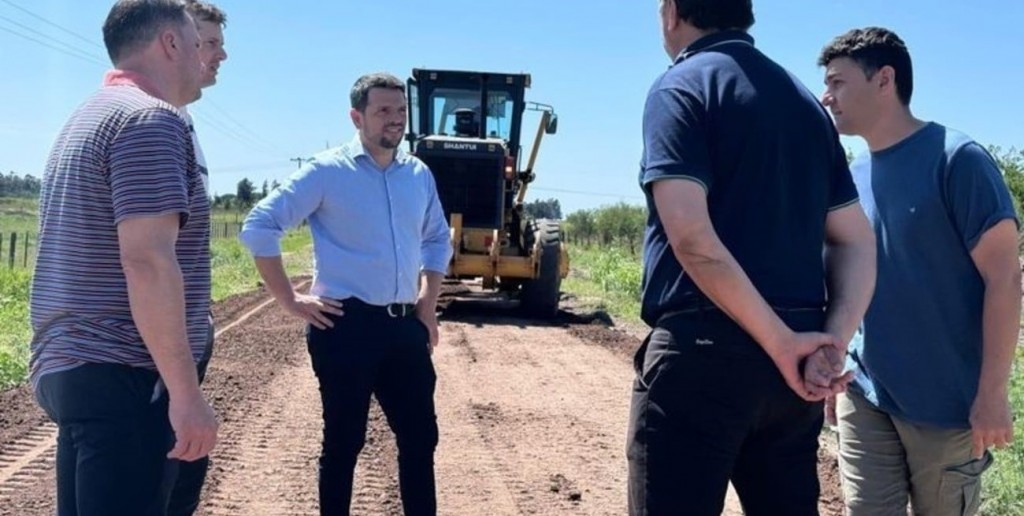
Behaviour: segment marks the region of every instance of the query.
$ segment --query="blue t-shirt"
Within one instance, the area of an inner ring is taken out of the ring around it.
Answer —
[[[884,411],[912,422],[946,428],[969,428],[969,412],[977,391],[982,357],[982,318],[984,283],[969,254],[985,231],[1000,221],[1016,218],[1011,199],[999,168],[989,153],[967,136],[931,122],[902,141],[886,149],[858,157],[851,167],[863,207],[875,230],[878,249],[878,273],[876,291],[864,320],[863,333],[851,345],[851,358],[861,366],[853,386]]]
[[[744,32],[724,31],[701,38],[682,52],[674,65],[653,83],[646,102],[643,125],[644,150],[640,178],[650,212],[645,234],[642,318],[652,327],[663,314],[684,310],[704,301],[697,287],[675,257],[653,201],[652,186],[655,181],[677,179],[696,181],[706,189],[709,215],[719,237],[769,304],[782,308],[822,308],[826,301],[822,254],[825,222],[829,211],[857,201],[844,150],[830,118],[818,101],[797,79],[754,47],[752,38]]]

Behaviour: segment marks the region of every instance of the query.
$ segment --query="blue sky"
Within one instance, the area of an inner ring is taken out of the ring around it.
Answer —
[[[297,167],[291,158],[305,157],[351,138],[354,131],[348,116],[347,92],[359,74],[385,69],[405,79],[414,67],[522,72],[534,75],[528,99],[553,105],[560,118],[558,134],[544,139],[528,199],[556,197],[566,212],[623,201],[638,204],[642,199],[636,181],[641,148],[640,127],[642,106],[649,84],[670,63],[661,46],[656,0],[541,0],[323,1],[220,0],[230,19],[225,34],[230,58],[221,68],[218,82],[193,109],[212,174],[212,190],[229,194],[241,178],[282,180]],[[940,1],[909,0],[754,0],[757,22],[751,31],[759,47],[793,72],[816,94],[821,92],[821,70],[815,64],[818,51],[832,37],[852,27],[879,25],[896,30],[908,44],[915,59],[914,109],[917,115],[967,132],[984,144],[1024,148],[1024,106],[1018,98],[1024,79],[1022,62],[1024,2],[1006,0]],[[0,170],[39,175],[52,140],[71,111],[96,88],[107,63],[99,29],[112,2],[92,0],[0,0]],[[865,149],[860,139],[843,139],[856,152]]]

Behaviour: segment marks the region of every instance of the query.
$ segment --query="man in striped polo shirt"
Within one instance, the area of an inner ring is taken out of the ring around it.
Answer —
[[[202,73],[197,30],[182,0],[120,0],[113,6],[103,27],[104,40],[115,69],[106,75],[103,87],[80,106],[59,134],[46,166],[40,201],[39,255],[33,277],[30,308],[34,333],[30,374],[40,405],[58,425],[57,500],[59,514],[96,515],[165,515],[170,485],[166,458],[193,461],[207,455],[215,444],[218,421],[199,389],[196,366],[206,344],[210,293],[209,204],[186,124],[177,108],[199,97]]]

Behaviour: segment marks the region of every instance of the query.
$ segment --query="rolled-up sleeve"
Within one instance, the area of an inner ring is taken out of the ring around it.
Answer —
[[[281,255],[280,241],[286,231],[296,226],[317,210],[323,200],[323,188],[320,182],[319,166],[315,163],[307,165],[295,173],[282,185],[253,207],[243,223],[239,238],[254,257],[272,257]]]
[[[442,273],[446,273],[453,253],[450,237],[450,232],[438,195],[435,182],[431,173],[427,172],[424,176],[428,184],[428,201],[426,213],[424,218],[423,235],[421,250],[424,270]]]

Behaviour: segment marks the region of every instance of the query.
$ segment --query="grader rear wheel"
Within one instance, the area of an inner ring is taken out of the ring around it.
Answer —
[[[530,222],[526,233],[528,248],[532,249],[534,243],[539,241],[541,252],[538,277],[524,281],[520,294],[520,307],[528,315],[533,317],[550,318],[557,316],[560,296],[561,276],[559,272],[559,263],[561,251],[561,234],[559,222],[554,220],[542,219]]]

